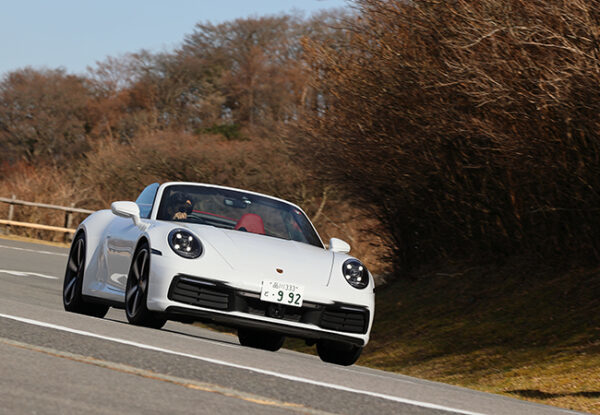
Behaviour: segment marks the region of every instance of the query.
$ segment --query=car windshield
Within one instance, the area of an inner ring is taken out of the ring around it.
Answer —
[[[265,235],[273,237],[301,242],[323,248],[323,246],[308,218],[297,208],[287,203],[266,197],[235,190],[196,185],[170,185],[164,189],[157,216],[158,220],[204,224],[222,228]]]

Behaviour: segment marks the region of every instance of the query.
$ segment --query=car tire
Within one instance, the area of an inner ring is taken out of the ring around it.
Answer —
[[[363,347],[347,343],[324,340],[319,340],[317,343],[317,352],[322,361],[345,366],[349,366],[353,364],[357,361],[361,354]]]
[[[133,258],[128,275],[125,293],[125,310],[127,318],[130,324],[158,329],[162,328],[165,324],[167,320],[158,313],[148,310],[147,305],[147,299],[149,284],[150,256],[150,250],[147,243],[143,243],[136,251]]]
[[[282,347],[286,336],[276,333],[245,328],[238,328],[238,338],[241,345],[254,348],[270,351],[277,351]]]
[[[80,232],[73,241],[69,253],[63,284],[63,306],[66,311],[102,318],[107,314],[110,306],[86,302],[83,297],[82,292],[83,280],[86,262],[86,240],[84,232]]]

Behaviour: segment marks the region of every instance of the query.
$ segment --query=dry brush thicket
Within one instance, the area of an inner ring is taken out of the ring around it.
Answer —
[[[600,2],[588,0],[562,1],[535,0],[435,1],[393,1],[359,0],[360,15],[349,27],[346,48],[331,48],[324,44],[307,43],[314,85],[324,91],[320,111],[308,113],[303,123],[304,143],[321,162],[333,163],[330,172],[337,183],[345,183],[355,197],[375,209],[394,243],[398,265],[419,265],[440,258],[528,254],[599,259],[600,155],[599,147],[600,81]]]
[[[598,258],[600,166],[598,143],[600,2],[589,0],[557,1],[448,1],[356,0],[353,13],[331,12],[309,18],[293,15],[241,19],[217,25],[201,22],[174,52],[155,54],[143,51],[101,61],[85,76],[67,75],[64,71],[24,69],[5,75],[0,82],[0,194],[92,208],[106,207],[113,199],[132,198],[146,183],[157,180],[197,180],[250,188],[286,198],[303,205],[325,235],[346,237],[374,262],[383,251],[368,242],[382,238],[393,246],[392,260],[401,270],[447,258],[486,258],[525,253],[545,258],[556,256]],[[373,215],[367,220],[360,216],[365,211]]]

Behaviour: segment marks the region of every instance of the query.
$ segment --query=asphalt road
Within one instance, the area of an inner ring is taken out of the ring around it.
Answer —
[[[61,299],[62,281],[67,258],[67,249],[16,241],[0,239],[0,413],[64,414],[165,413],[225,413],[264,414],[278,413],[337,414],[493,414],[498,415],[575,413],[569,411],[370,369],[356,365],[349,368],[323,363],[316,357],[282,349],[275,353],[241,347],[235,336],[215,332],[185,324],[170,322],[160,331],[128,325],[122,310],[111,309],[106,318],[100,319],[64,312]]]

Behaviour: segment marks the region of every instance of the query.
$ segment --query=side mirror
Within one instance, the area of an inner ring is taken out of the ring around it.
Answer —
[[[140,219],[140,211],[138,206],[135,202],[125,201],[118,201],[111,204],[111,209],[112,213],[120,217],[131,218],[136,226],[144,226]]]
[[[336,238],[331,238],[329,242],[329,250],[335,252],[345,253],[349,253],[351,249],[351,246],[346,242],[340,239]]]

